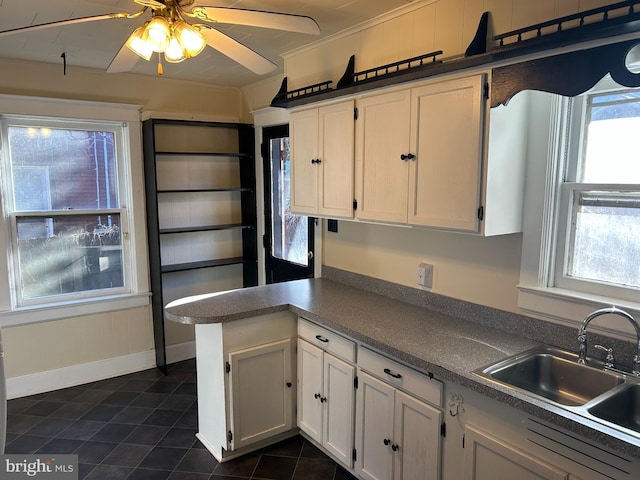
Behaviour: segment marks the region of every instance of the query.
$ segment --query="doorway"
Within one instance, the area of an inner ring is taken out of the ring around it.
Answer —
[[[314,234],[315,218],[293,214],[290,210],[290,172],[289,125],[279,125],[262,128],[262,150],[265,202],[265,233],[264,237],[266,282],[267,284],[314,277]]]

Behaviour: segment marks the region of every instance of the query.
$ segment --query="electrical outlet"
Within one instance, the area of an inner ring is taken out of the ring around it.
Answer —
[[[433,265],[423,262],[419,264],[417,274],[417,281],[418,285],[426,288],[431,289],[433,285]]]

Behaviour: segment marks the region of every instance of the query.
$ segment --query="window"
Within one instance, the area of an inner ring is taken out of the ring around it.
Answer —
[[[122,123],[7,116],[2,118],[2,152],[4,160],[4,207],[9,221],[13,304],[17,307],[127,293],[131,291],[128,266],[127,213],[123,199],[127,198],[125,177],[121,173],[128,146],[126,131]]]
[[[620,299],[637,300],[640,288],[640,152],[637,147],[637,134],[640,130],[640,91],[617,88],[617,90],[596,90],[575,99],[570,104],[567,156],[559,193],[557,246],[554,273],[554,286]]]
[[[637,133],[640,129],[640,89],[627,89],[606,77],[590,91],[573,99],[540,92],[525,92],[530,96],[529,147],[524,213],[523,245],[518,304],[523,310],[543,318],[575,325],[596,308],[615,304],[633,312],[640,310],[640,150],[637,146]],[[609,321],[603,331],[627,334],[630,328],[625,322]]]

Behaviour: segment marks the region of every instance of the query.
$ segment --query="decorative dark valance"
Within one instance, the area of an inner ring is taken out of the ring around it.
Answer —
[[[584,50],[517,63],[492,69],[491,107],[505,104],[517,93],[523,90],[537,90],[567,96],[575,96],[583,93],[591,88],[608,73],[619,84],[630,88],[640,86],[640,75],[629,71],[625,63],[628,52],[636,45],[640,43],[639,39]]]

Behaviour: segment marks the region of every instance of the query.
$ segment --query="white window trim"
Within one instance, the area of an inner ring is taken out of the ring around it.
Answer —
[[[576,328],[588,314],[599,308],[615,305],[626,310],[640,320],[640,303],[546,286],[555,264],[553,257],[554,238],[558,190],[555,186],[564,167],[556,160],[564,157],[565,141],[557,132],[564,132],[567,120],[564,105],[567,99],[533,91],[530,103],[531,115],[529,125],[529,135],[528,156],[523,217],[523,240],[518,301],[518,307],[533,317]],[[631,325],[621,319],[609,319],[605,322],[594,324],[591,329],[615,338],[635,340],[635,333]]]
[[[142,152],[142,134],[140,118],[141,106],[135,105],[7,95],[0,95],[0,113],[9,115],[66,118],[80,120],[113,121],[126,123],[130,149],[128,162],[123,166],[129,187],[128,197],[121,199],[123,204],[128,209],[130,246],[132,258],[129,281],[131,289],[130,293],[97,298],[38,305],[16,308],[12,306],[9,261],[8,256],[0,264],[0,327],[14,326],[79,316],[110,312],[149,305],[150,296],[145,212],[144,179]],[[0,203],[0,212],[3,224],[0,228],[0,250],[10,255],[10,226],[6,224],[8,217]]]

